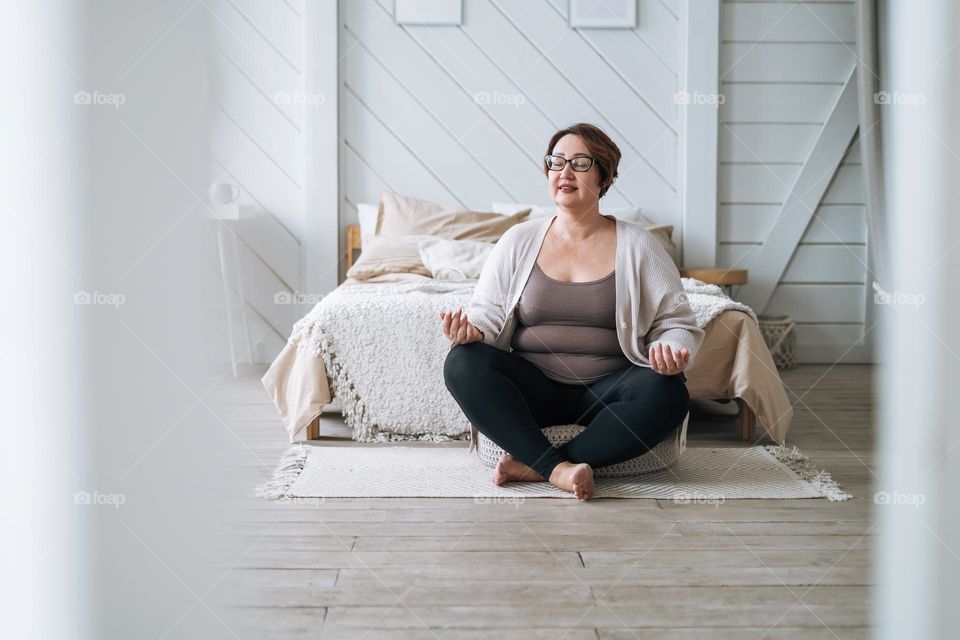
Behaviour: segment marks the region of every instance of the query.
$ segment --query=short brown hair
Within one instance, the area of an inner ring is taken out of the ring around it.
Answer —
[[[603,197],[618,176],[618,167],[621,156],[619,148],[607,134],[597,126],[587,123],[576,123],[558,131],[551,138],[547,148],[546,155],[552,154],[555,146],[560,139],[566,135],[571,134],[579,136],[583,141],[589,152],[593,156],[600,175],[600,187],[599,198]],[[547,176],[549,170],[544,164],[544,171]]]

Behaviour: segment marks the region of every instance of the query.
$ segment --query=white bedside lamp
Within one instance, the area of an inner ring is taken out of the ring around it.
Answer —
[[[240,216],[240,206],[239,201],[240,189],[230,182],[218,181],[210,185],[204,201],[208,209],[208,215],[214,219],[225,220],[238,220]]]

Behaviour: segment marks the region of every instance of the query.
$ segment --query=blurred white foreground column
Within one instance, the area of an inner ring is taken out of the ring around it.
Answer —
[[[0,250],[2,377],[0,471],[3,493],[0,527],[0,639],[232,638],[237,636],[209,602],[224,572],[222,558],[214,558],[219,445],[238,439],[216,413],[211,391],[215,386],[203,357],[210,333],[200,320],[200,197],[210,180],[208,106],[209,10],[192,0],[103,0],[6,0],[0,3],[0,175],[2,179]]]
[[[87,404],[77,381],[83,378],[82,349],[86,329],[73,296],[81,287],[83,230],[77,208],[82,199],[81,156],[82,137],[70,90],[77,81],[70,63],[76,60],[81,47],[76,28],[81,4],[17,0],[0,5],[0,170],[2,189],[0,251],[2,363],[0,377],[0,480],[3,492],[0,526],[0,638],[48,638],[89,637],[92,595],[84,581],[89,562],[88,529],[82,510],[74,508],[72,495],[87,484],[80,425]]]
[[[880,424],[880,472],[874,506],[880,543],[875,551],[877,588],[872,621],[881,639],[935,639],[960,637],[960,419],[956,402],[960,388],[960,127],[957,120],[960,77],[960,6],[954,0],[898,1],[887,2],[886,63],[882,80],[888,95],[883,109],[884,169],[890,224],[892,283],[880,283],[885,290],[883,337],[878,348],[891,351],[880,377],[878,416]]]

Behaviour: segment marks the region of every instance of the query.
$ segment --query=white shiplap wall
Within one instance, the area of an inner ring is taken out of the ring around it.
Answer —
[[[302,288],[301,242],[306,224],[306,128],[312,109],[306,89],[304,0],[212,0],[202,5],[209,17],[213,43],[211,99],[212,103],[212,179],[229,181],[239,187],[244,220],[230,227],[237,235],[237,256],[252,343],[251,360],[269,363],[283,347],[294,322],[304,313],[304,305],[277,302],[277,294],[290,294]],[[224,329],[209,348],[214,361],[229,360],[222,292],[217,281],[209,292],[212,326]],[[234,343],[239,356],[247,352],[240,314],[235,312]],[[232,294],[237,295],[241,283],[235,278],[231,243],[228,239],[227,271]],[[215,243],[212,239],[207,254],[210,273],[220,273]]]
[[[749,268],[776,217],[786,195],[823,126],[855,61],[854,6],[851,2],[747,2],[727,0],[721,8],[720,91],[726,97],[720,111],[718,197],[718,265]],[[818,207],[765,309],[755,309],[767,315],[789,314],[798,324],[798,356],[805,362],[870,361],[869,349],[862,339],[868,314],[865,206],[858,149],[853,142]]]
[[[619,179],[601,204],[605,207],[641,206],[654,221],[675,225],[675,241],[679,243],[682,231],[678,191],[678,113],[675,99],[680,61],[680,27],[678,2],[645,0],[638,3],[638,27],[632,30],[610,29],[570,30],[567,20],[567,3],[562,0],[464,0],[461,26],[409,26],[393,22],[393,0],[340,0],[340,34],[341,228],[357,221],[355,204],[378,201],[381,189],[486,211],[494,200],[550,203],[541,159],[552,132],[576,121],[592,122],[609,132],[623,151]],[[490,96],[488,104],[475,96]]]

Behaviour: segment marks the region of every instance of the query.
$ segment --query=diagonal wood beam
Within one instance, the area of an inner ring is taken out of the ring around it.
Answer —
[[[857,89],[854,65],[833,108],[788,192],[778,213],[773,226],[750,267],[749,282],[741,286],[737,294],[737,299],[752,308],[759,314],[763,312],[774,292],[791,258],[846,152],[858,126]]]

